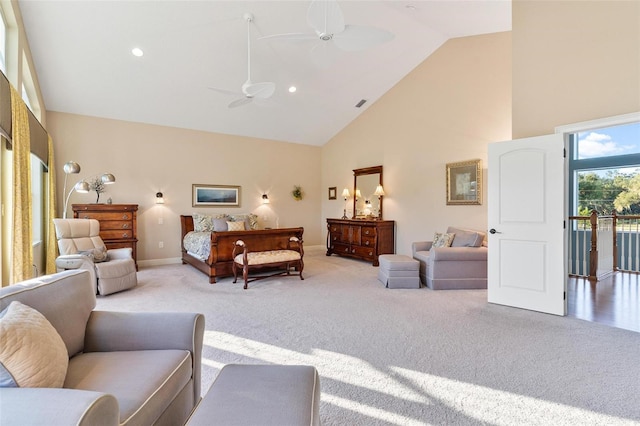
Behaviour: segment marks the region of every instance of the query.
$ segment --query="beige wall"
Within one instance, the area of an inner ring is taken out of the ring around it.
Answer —
[[[513,137],[518,138],[552,133],[557,126],[640,111],[640,1],[531,1],[515,0],[513,4],[512,16],[513,58]]]
[[[486,200],[479,206],[447,206],[445,195],[445,163],[482,158],[486,176],[487,143],[511,139],[511,32],[451,39],[414,70],[358,118],[322,148],[322,185],[325,192],[329,186],[337,186],[339,196],[344,187],[353,187],[352,169],[380,165],[384,166],[384,188],[387,195],[384,199],[384,218],[397,221],[396,252],[400,254],[410,254],[412,241],[431,240],[434,232],[445,230],[448,225],[486,230],[487,213]],[[342,217],[344,199],[329,201],[325,194],[322,204],[322,219]],[[486,195],[486,181],[483,189]]]
[[[82,168],[80,175],[69,175],[68,188],[80,179],[107,172],[114,173],[117,183],[106,187],[107,191],[99,200],[104,203],[110,196],[114,203],[139,203],[138,230],[138,258],[149,263],[162,259],[174,259],[180,257],[180,226],[179,215],[200,212],[256,213],[262,226],[278,227],[304,226],[305,230],[305,245],[323,244],[322,230],[319,224],[320,192],[320,148],[311,146],[240,137],[61,113],[49,112],[47,128],[54,139],[59,203],[59,212],[63,209],[62,189],[64,180],[63,164],[70,160],[78,162]],[[191,193],[192,183],[235,185],[241,185],[241,208],[192,208]],[[95,191],[88,194],[73,193],[69,204],[95,202]],[[294,185],[301,185],[305,194],[303,201],[295,201],[290,194]],[[164,192],[166,204],[155,205],[155,194],[159,191]],[[271,203],[262,206],[261,195],[267,192]],[[163,249],[158,248],[160,240],[165,244]],[[72,215],[70,205],[68,215]]]

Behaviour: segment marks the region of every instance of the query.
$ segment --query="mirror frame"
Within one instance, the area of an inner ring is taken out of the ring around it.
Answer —
[[[358,176],[368,175],[373,174],[379,174],[379,185],[382,185],[384,188],[383,181],[383,166],[383,165],[356,169],[353,170],[354,178],[353,190],[352,191],[353,196],[352,215],[352,219],[356,219],[356,200],[355,193],[357,186],[357,180]],[[378,217],[372,218],[375,220],[382,220],[383,216],[383,200],[384,196],[380,196],[380,209]]]

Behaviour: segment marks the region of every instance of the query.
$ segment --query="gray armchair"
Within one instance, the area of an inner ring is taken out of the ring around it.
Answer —
[[[122,248],[107,250],[105,244],[100,236],[100,223],[94,219],[53,219],[54,222],[60,255],[56,260],[57,271],[80,269],[88,270],[99,294],[106,295],[131,288],[137,285],[136,267],[131,248]]]
[[[432,241],[419,241],[412,244],[412,257],[420,262],[420,278],[423,284],[434,290],[449,289],[487,289],[487,255],[488,251],[485,240],[486,234],[483,232],[452,227],[448,227],[447,232],[455,234],[450,247],[432,247]]]
[[[87,271],[66,271],[0,288],[0,311],[5,310],[12,302],[17,301],[34,309],[44,316],[61,337],[69,357],[63,387],[0,387],[0,425],[126,425],[184,424],[200,399],[201,356],[204,330],[204,318],[202,314],[180,312],[154,313],[95,311],[96,298],[94,285]],[[51,353],[51,347],[30,350],[25,356],[34,356],[34,352]],[[8,341],[2,345],[22,344],[18,341]]]

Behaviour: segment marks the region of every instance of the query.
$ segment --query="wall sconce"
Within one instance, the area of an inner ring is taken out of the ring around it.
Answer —
[[[156,195],[156,199],[155,203],[158,204],[164,204],[165,202],[163,197],[163,193],[161,192],[157,192]]]
[[[269,204],[270,202],[270,201],[267,194],[266,193],[262,195],[262,204]]]
[[[343,192],[342,193],[342,197],[343,197],[345,202],[345,206],[342,219],[347,219],[346,212],[346,202],[350,195],[348,188],[344,188]]]

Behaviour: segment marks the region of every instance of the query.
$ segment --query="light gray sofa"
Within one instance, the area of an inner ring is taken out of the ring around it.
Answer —
[[[449,227],[446,232],[455,234],[450,247],[432,247],[432,241],[419,241],[412,244],[412,257],[420,262],[419,270],[421,282],[433,290],[454,289],[487,289],[487,257],[486,234],[483,232],[453,227]]]
[[[201,356],[204,330],[204,316],[196,313],[142,313],[95,311],[96,300],[94,284],[88,271],[67,271],[27,281],[0,289],[0,312],[13,301],[18,301],[40,312],[51,323],[62,339],[70,357],[63,388],[21,387],[0,387],[0,425],[179,425],[184,424],[200,399]]]

